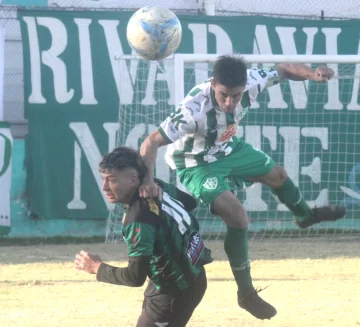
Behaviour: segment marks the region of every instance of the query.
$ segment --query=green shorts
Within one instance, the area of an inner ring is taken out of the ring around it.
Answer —
[[[204,204],[211,204],[217,196],[227,190],[233,190],[237,188],[243,188],[251,185],[254,183],[248,179],[257,176],[261,176],[265,175],[271,171],[276,163],[265,153],[240,139],[240,141],[231,154],[216,161],[200,166],[190,168],[178,169],[177,173],[181,182],[189,192],[191,192],[195,197],[200,199]]]

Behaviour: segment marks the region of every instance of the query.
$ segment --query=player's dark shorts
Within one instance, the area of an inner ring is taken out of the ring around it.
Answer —
[[[144,293],[145,296],[143,304],[142,311],[137,323],[137,327],[156,327],[160,326],[173,327],[184,327],[190,319],[195,309],[202,299],[207,287],[207,282],[205,269],[203,268],[196,279],[196,283],[189,288],[182,290],[167,292],[157,290],[154,283],[150,281]]]

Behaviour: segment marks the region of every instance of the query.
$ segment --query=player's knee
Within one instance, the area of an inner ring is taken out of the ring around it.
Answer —
[[[245,210],[238,199],[236,199],[236,204],[235,201],[230,201],[226,202],[219,206],[217,202],[210,206],[210,212],[214,215],[221,217],[227,226],[235,228],[239,228],[243,229],[248,227],[248,218],[247,214]]]
[[[288,176],[287,172],[286,171],[282,166],[278,165],[277,164],[274,168],[276,177],[274,179],[274,183],[277,185],[274,185],[274,188],[278,188],[282,186],[287,178]]]

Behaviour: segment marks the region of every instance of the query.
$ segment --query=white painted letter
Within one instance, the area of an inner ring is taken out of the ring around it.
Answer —
[[[67,75],[66,66],[64,62],[58,57],[62,54],[65,49],[67,45],[67,33],[65,25],[58,19],[50,17],[38,17],[37,20],[38,24],[47,28],[50,32],[52,41],[51,46],[48,50],[42,52],[42,60],[43,64],[48,66],[52,70],[54,78],[54,89],[56,101],[61,104],[69,102],[72,98],[74,94],[74,89],[67,90]]]
[[[119,60],[118,57],[120,57],[124,54],[121,43],[119,37],[117,29],[119,22],[118,20],[99,20],[99,24],[103,27],[109,56],[113,73],[113,75],[116,85],[121,104],[133,104],[133,99],[134,91],[133,86],[135,82],[138,60],[134,60],[135,67],[130,67],[130,72],[135,74],[131,76],[125,60]]]
[[[82,97],[79,104],[90,104],[94,105],[98,103],[94,95],[93,71],[92,66],[92,60],[90,40],[89,30],[89,26],[93,20],[89,19],[81,19],[75,18],[74,21],[78,27],[79,33],[80,59],[81,73]]]
[[[328,102],[324,106],[325,109],[330,110],[339,110],[343,109],[343,105],[339,99],[339,79],[333,79],[328,82]],[[341,28],[322,28],[321,31],[325,35],[326,39],[326,54],[331,55],[337,55],[337,44],[338,46],[337,37],[341,33]],[[338,64],[328,64],[328,66],[334,70],[335,75],[338,75]]]
[[[35,17],[23,17],[23,19],[27,25],[29,41],[30,59],[31,88],[31,93],[28,99],[29,103],[46,103],[46,100],[42,94],[41,79],[41,66],[38,36],[36,26]]]

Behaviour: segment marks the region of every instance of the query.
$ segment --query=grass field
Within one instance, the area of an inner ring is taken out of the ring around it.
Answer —
[[[216,261],[207,266],[208,288],[203,300],[187,326],[211,327],[261,326],[302,327],[323,326],[356,327],[360,326],[360,237],[339,237],[329,236],[325,238],[316,238],[257,240],[250,241],[250,250],[252,262],[252,273],[255,286],[270,286],[260,294],[278,309],[278,315],[269,321],[257,320],[237,306],[236,289],[223,249],[222,242],[213,241],[207,243],[212,250]],[[126,265],[126,249],[124,244],[68,244],[70,245],[0,246],[0,326],[22,327],[33,326],[49,327],[100,326],[134,326],[140,311],[144,287],[135,289],[96,282],[95,276],[76,270],[73,263],[75,254],[82,249],[99,254],[104,261],[120,266]]]

